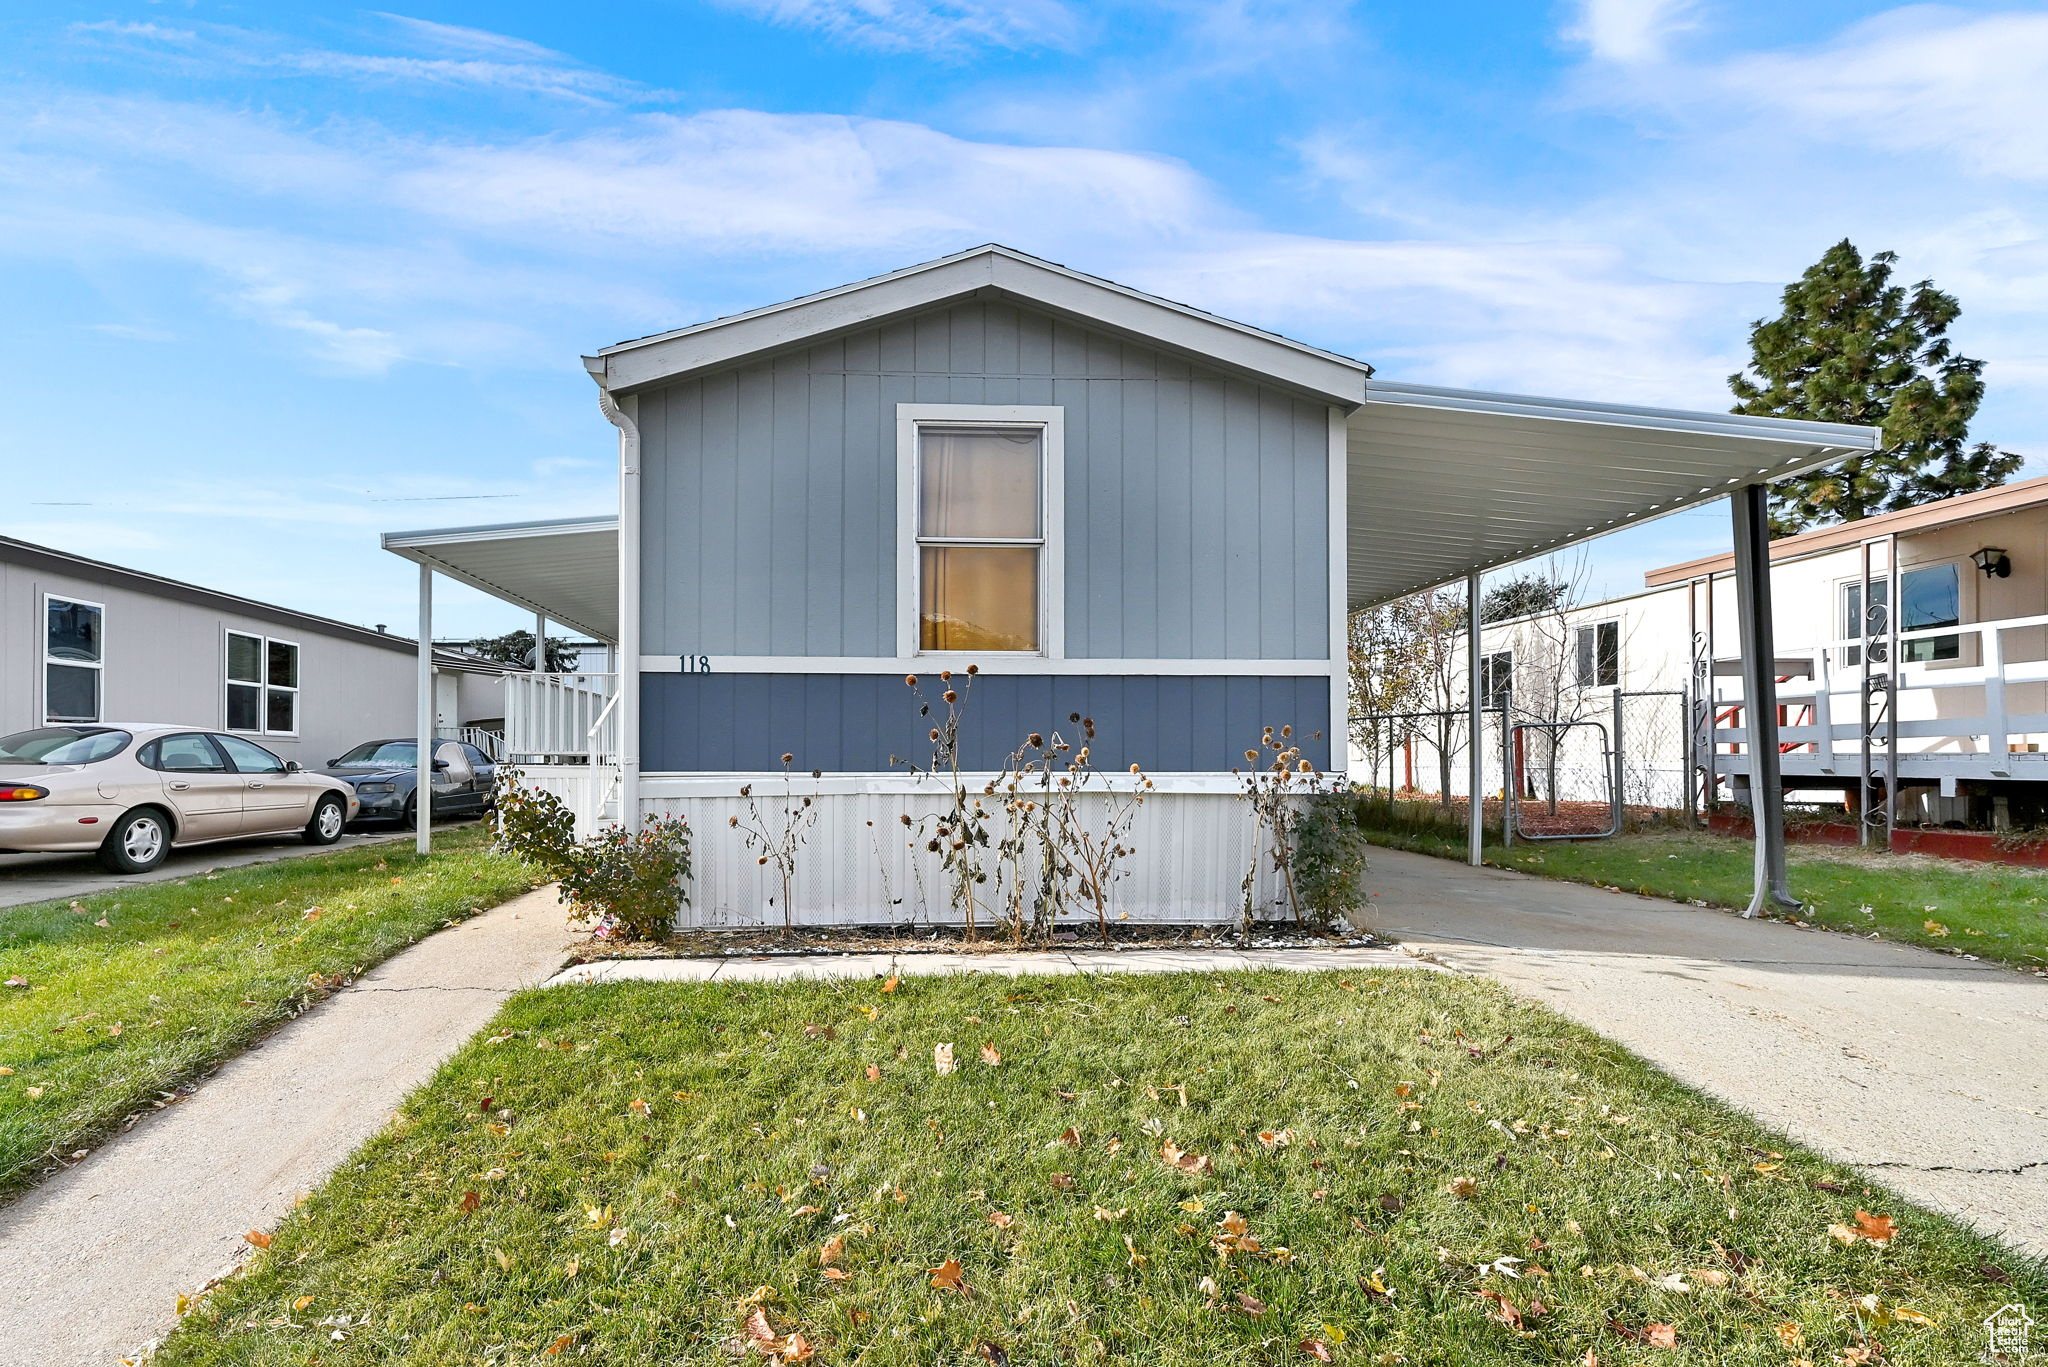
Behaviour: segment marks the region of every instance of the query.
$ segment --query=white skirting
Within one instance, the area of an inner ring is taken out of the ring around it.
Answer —
[[[793,802],[809,795],[817,814],[797,850],[791,900],[799,924],[960,923],[964,918],[940,855],[926,848],[930,820],[951,809],[945,785],[910,775],[832,776],[817,780],[803,774],[788,785]],[[1120,862],[1106,901],[1110,921],[1199,923],[1232,922],[1242,913],[1242,883],[1253,858],[1251,810],[1236,778],[1224,775],[1157,775],[1123,842],[1134,851]],[[750,784],[771,833],[779,832],[785,791],[781,775],[646,776],[642,779],[642,813],[683,816],[692,831],[693,876],[677,924],[689,928],[782,924],[780,876],[729,822],[751,820],[740,787]],[[986,928],[1004,918],[1013,876],[996,849],[1005,819],[999,799],[981,798],[992,814],[990,845],[983,853],[975,919]],[[587,768],[530,769],[529,780],[560,795],[575,810],[588,801],[578,789],[591,781]],[[1269,857],[1261,857],[1254,884],[1255,905],[1261,918],[1287,915],[1284,889]],[[1094,910],[1070,886],[1061,928],[1081,930],[1094,924]],[[1077,799],[1098,829],[1108,797],[1094,790]],[[1037,860],[1027,856],[1024,871],[1027,919]],[[901,821],[925,822],[923,837]],[[985,777],[968,782],[977,795]],[[1108,779],[1127,789],[1129,779]]]

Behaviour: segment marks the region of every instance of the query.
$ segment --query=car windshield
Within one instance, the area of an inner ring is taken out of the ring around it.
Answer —
[[[55,765],[93,763],[117,754],[133,739],[129,732],[110,728],[50,727],[19,732],[0,738],[0,763]]]
[[[368,765],[412,767],[416,765],[416,741],[383,741],[362,744],[349,751],[336,761],[336,765]]]

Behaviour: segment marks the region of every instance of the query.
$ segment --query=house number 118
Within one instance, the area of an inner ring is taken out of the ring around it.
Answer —
[[[687,673],[712,673],[710,657],[706,655],[681,655],[680,660],[680,671]]]

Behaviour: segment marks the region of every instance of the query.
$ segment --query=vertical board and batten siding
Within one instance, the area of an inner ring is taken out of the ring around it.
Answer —
[[[644,514],[643,649],[650,655],[893,657],[896,653],[896,405],[905,403],[1061,405],[1066,411],[1065,655],[1082,659],[1328,659],[1328,407],[1022,307],[980,300],[929,312],[639,395]]]

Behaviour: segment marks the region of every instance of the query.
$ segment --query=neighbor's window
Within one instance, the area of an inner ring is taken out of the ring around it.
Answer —
[[[1502,651],[1483,655],[1481,661],[1481,692],[1484,707],[1498,709],[1508,706],[1512,691],[1513,669],[1513,652]]]
[[[46,595],[44,630],[44,721],[51,723],[98,722],[102,701],[103,637],[104,605]]]
[[[1905,570],[1900,575],[1902,610],[1897,629],[1904,632],[1960,625],[1960,568],[1957,562]],[[1939,636],[1902,642],[1901,657],[1904,662],[1927,662],[1959,659],[1962,652],[1960,636]],[[1842,584],[1844,639],[1859,640],[1865,633],[1862,608],[1862,583],[1860,578]],[[1886,578],[1872,578],[1871,603],[1880,610],[1888,603],[1889,585]],[[1847,663],[1852,666],[1860,662],[1860,647],[1851,646],[1847,652]],[[1881,633],[1886,626],[1881,611],[1870,625]]]
[[[1044,436],[1041,427],[918,427],[918,500],[916,534],[918,549],[919,649],[926,651],[1040,651],[1044,538]]]
[[[1620,661],[1619,622],[1607,621],[1577,628],[1576,637],[1576,671],[1578,684],[1583,687],[1615,687],[1619,685]]]
[[[299,644],[231,631],[226,634],[227,730],[290,735],[298,733],[300,649]]]

